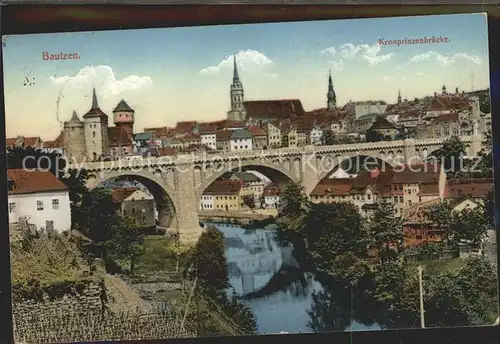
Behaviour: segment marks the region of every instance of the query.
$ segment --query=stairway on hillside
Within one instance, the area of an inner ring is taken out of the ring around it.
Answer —
[[[117,276],[106,274],[105,277],[105,283],[108,293],[108,304],[111,311],[119,313],[126,311],[136,311],[140,313],[148,313],[152,311],[152,307],[148,302],[142,299],[138,293],[123,280]]]

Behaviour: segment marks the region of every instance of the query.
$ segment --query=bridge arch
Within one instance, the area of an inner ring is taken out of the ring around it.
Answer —
[[[143,172],[145,171],[138,172],[130,170],[113,170],[94,173],[92,170],[88,172],[87,188],[92,189],[99,186],[103,183],[110,180],[125,181],[133,181],[138,182],[144,186],[152,195],[154,199],[156,208],[158,212],[158,225],[170,231],[177,231],[177,226],[178,222],[176,216],[176,210],[177,206],[175,203],[174,191],[165,183],[161,179],[158,173],[154,172],[150,173]]]
[[[269,179],[280,189],[284,189],[290,182],[300,182],[300,179],[291,172],[283,168],[281,162],[273,159],[271,163],[261,162],[239,162],[237,167],[231,164],[219,164],[218,168],[205,178],[203,180],[197,190],[197,199],[201,198],[205,190],[213,183],[227,173],[234,172],[255,171],[260,173]]]

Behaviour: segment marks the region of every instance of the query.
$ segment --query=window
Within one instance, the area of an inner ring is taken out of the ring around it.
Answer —
[[[403,189],[403,185],[399,185],[399,190],[402,191]]]
[[[132,208],[132,213],[135,214],[136,210],[135,208]]]
[[[37,209],[38,211],[42,211],[44,209],[43,205],[43,201],[37,200]]]
[[[402,204],[403,200],[403,196],[399,196],[399,200]]]
[[[14,213],[15,211],[16,204],[14,203],[9,203],[9,213]]]
[[[96,136],[96,132],[94,130],[93,135],[94,139]]]
[[[52,202],[52,209],[57,210],[59,209],[59,199],[53,199]]]

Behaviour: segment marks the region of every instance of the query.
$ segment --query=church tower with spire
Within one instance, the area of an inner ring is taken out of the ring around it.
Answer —
[[[401,91],[399,90],[398,89],[398,94],[397,103],[400,104],[402,103]]]
[[[336,95],[333,86],[333,84],[331,76],[331,72],[329,72],[328,84],[327,101],[327,108],[330,109],[334,109],[336,105]]]
[[[91,109],[83,116],[86,150],[88,161],[95,161],[108,154],[108,116],[99,107],[95,88],[94,87],[93,92]]]
[[[228,120],[243,121],[246,119],[246,111],[244,105],[244,94],[243,85],[239,77],[237,65],[236,60],[236,55],[233,55],[233,81],[230,87],[230,96],[231,108],[227,115]]]

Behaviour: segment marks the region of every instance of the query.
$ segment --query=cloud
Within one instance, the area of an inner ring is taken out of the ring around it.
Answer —
[[[428,52],[416,55],[410,58],[409,62],[413,63],[425,61],[436,60],[442,63],[446,66],[451,65],[460,60],[470,61],[475,64],[481,65],[483,61],[479,56],[475,55],[470,55],[466,53],[462,52],[457,53],[451,56],[445,56],[441,54],[434,51],[428,51]]]
[[[80,87],[84,85],[91,85],[101,90],[106,95],[114,96],[126,91],[137,91],[152,84],[152,77],[146,76],[130,75],[119,80],[116,78],[115,74],[110,66],[102,65],[96,66],[87,66],[83,68],[73,76],[66,75],[59,77],[52,76],[49,78],[52,83],[56,85],[70,85]]]
[[[273,61],[269,57],[258,51],[249,49],[240,51],[236,54],[236,61],[238,68],[246,69],[248,68],[269,66],[273,64]],[[233,54],[223,59],[218,65],[212,66],[207,67],[199,71],[200,74],[208,75],[217,73],[222,70],[227,69],[233,69]]]
[[[422,76],[427,75],[423,72],[417,72],[416,75],[418,76]]]
[[[346,43],[336,47],[330,47],[319,52],[326,55],[335,58],[329,62],[336,68],[343,68],[344,62],[359,58],[367,62],[371,65],[376,65],[382,62],[387,61],[394,57],[394,53],[382,54],[382,46],[378,43],[373,45],[363,44],[355,45],[352,43]]]

